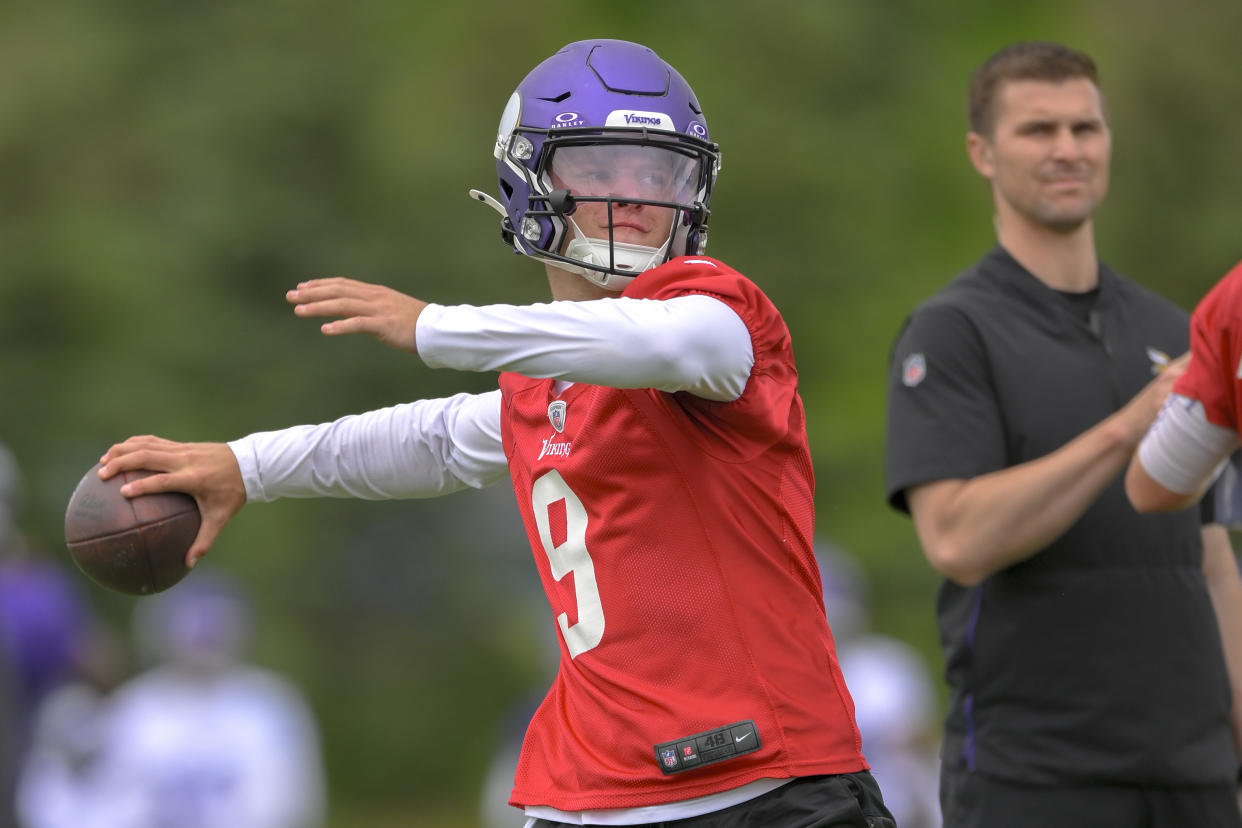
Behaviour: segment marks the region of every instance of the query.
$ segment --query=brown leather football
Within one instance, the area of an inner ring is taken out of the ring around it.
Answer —
[[[133,595],[148,595],[165,590],[182,580],[190,570],[185,565],[185,556],[200,527],[201,517],[195,500],[187,494],[174,492],[153,494],[130,498],[120,495],[120,487],[126,482],[150,475],[149,471],[122,472],[105,481],[97,476],[100,467],[97,463],[79,482],[69,501],[65,517],[65,538],[70,553],[77,566],[96,583],[113,590]]]

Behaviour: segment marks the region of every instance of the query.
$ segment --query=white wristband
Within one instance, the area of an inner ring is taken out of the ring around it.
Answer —
[[[1237,431],[1213,424],[1207,420],[1203,406],[1199,401],[1182,395],[1171,394],[1140,446],[1137,454],[1143,467],[1157,483],[1176,494],[1190,494],[1202,488],[1219,474],[1229,455],[1239,444]]]

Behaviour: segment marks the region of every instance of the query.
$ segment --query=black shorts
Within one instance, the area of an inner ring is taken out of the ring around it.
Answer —
[[[801,777],[763,795],[723,810],[684,819],[638,826],[629,828],[785,828],[894,828],[895,822],[883,802],[879,786],[868,771],[858,773]],[[571,828],[564,823],[538,819],[528,823],[527,828]]]
[[[1001,781],[964,770],[942,769],[940,795],[945,828],[1049,828],[1190,828],[1242,828],[1242,814],[1234,785],[1207,787],[1158,787],[1106,785],[1052,787],[1020,785]]]

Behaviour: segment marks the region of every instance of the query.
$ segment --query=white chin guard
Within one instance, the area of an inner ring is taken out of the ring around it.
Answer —
[[[639,274],[663,263],[671,238],[658,248],[637,244],[615,241],[610,244],[606,239],[596,239],[587,237],[580,232],[576,224],[570,219],[575,236],[568,244],[564,253],[565,257],[591,265],[606,268],[610,267],[610,259],[614,269],[624,271],[629,275],[610,273],[560,262],[553,262],[556,266],[577,274],[593,283],[610,290],[621,291]]]

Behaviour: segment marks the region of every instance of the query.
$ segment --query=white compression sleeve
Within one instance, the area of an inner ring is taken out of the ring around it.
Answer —
[[[424,400],[345,417],[334,422],[253,434],[228,443],[238,460],[249,501],[268,501],[283,497],[354,497],[371,500],[432,497],[468,487],[481,488],[507,477],[508,467],[501,443],[500,422],[501,393],[497,390],[480,395],[460,394],[444,399]]]
[[[752,339],[744,323],[728,305],[713,297],[695,294],[662,301],[621,297],[579,302],[563,301],[530,305],[447,306],[430,304],[419,318],[416,335],[419,354],[430,367],[474,371],[512,370],[531,377],[550,378],[622,388],[654,388],[665,391],[686,391],[707,399],[730,401],[742,396],[754,361]]]
[[[1220,472],[1229,455],[1239,444],[1238,434],[1233,430],[1208,422],[1200,401],[1173,393],[1166,401],[1159,415],[1140,445],[1138,455],[1142,466],[1154,480],[1169,491],[1179,494],[1189,494],[1197,491]]]

